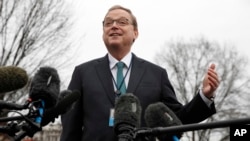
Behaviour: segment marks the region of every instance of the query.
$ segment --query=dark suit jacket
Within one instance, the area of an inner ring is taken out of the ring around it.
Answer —
[[[108,127],[108,123],[110,114],[110,109],[114,108],[115,101],[115,97],[112,79],[112,75],[109,66],[108,56],[93,60],[82,64],[76,67],[73,73],[71,81],[69,85],[69,89],[74,90],[76,89],[80,91],[82,95],[80,100],[75,103],[72,110],[62,116],[62,121],[63,129],[61,137],[61,141],[115,141],[116,139],[112,127]],[[164,103],[175,112],[183,123],[192,123],[199,122],[205,119],[215,113],[214,105],[210,108],[204,103],[199,94],[196,95],[190,103],[184,106],[178,102],[173,88],[169,81],[166,70],[149,62],[137,57],[133,53],[131,73],[127,89],[127,93],[133,93],[140,101],[142,107],[141,126],[146,126],[144,119],[143,119],[144,111],[148,105],[159,101]]]

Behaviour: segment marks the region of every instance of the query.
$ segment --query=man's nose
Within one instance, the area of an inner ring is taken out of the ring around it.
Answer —
[[[114,20],[112,24],[112,26],[118,26],[117,21]]]

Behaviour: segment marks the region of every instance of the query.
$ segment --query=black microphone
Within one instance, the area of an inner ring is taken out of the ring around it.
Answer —
[[[52,107],[56,105],[60,91],[60,79],[56,69],[55,69],[51,67],[41,67],[35,75],[31,83],[29,96],[32,100],[33,101],[43,100],[45,103],[45,108],[47,109]]]
[[[59,97],[58,103],[54,107],[47,110],[45,110],[42,120],[41,125],[44,126],[51,122],[53,122],[58,116],[63,114],[67,112],[71,107],[75,101],[76,101],[80,98],[80,94],[81,95],[79,91],[73,91],[73,92],[70,90],[64,90],[66,91],[62,91]]]
[[[141,108],[140,103],[137,97],[131,93],[127,93],[120,96],[117,100],[115,104],[114,119],[114,131],[117,136],[119,141],[133,141],[135,130],[136,128],[140,127],[141,119]]]
[[[60,91],[60,81],[59,76],[56,69],[55,69],[51,67],[41,67],[35,75],[31,83],[29,96],[31,100],[31,101],[36,102],[35,106],[38,110],[38,114],[35,119],[35,122],[39,125],[37,126],[41,126],[42,118],[45,109],[48,109],[56,105]]]
[[[152,128],[157,127],[166,127],[173,126],[182,125],[182,123],[172,110],[167,107],[167,106],[160,102],[156,102],[158,103],[151,104],[146,108],[144,117],[147,125]],[[170,133],[166,135],[159,135],[157,138],[162,141],[178,141],[180,137],[181,139],[182,133]]]
[[[19,89],[23,87],[27,84],[28,80],[28,76],[26,71],[19,67],[13,66],[6,66],[4,67],[0,67],[0,93],[3,93],[13,91]]]

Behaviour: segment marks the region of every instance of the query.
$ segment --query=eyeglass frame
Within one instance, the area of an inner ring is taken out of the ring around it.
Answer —
[[[115,23],[119,26],[125,26],[131,24],[132,24],[129,19],[125,18],[126,17],[122,17],[118,19],[114,19],[108,18],[104,19],[103,23],[102,21],[103,27],[110,27]],[[110,23],[105,24],[105,23],[108,19],[110,22]],[[126,23],[122,23],[121,19],[122,20],[127,22]]]

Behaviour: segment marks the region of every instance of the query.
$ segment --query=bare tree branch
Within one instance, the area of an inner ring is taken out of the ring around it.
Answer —
[[[11,0],[0,0],[0,49],[0,66],[6,66],[11,65],[18,66],[23,68],[31,75],[41,66],[47,65],[48,66],[52,66],[56,68],[60,68],[65,67],[70,63],[70,57],[72,58],[70,54],[73,48],[70,45],[74,42],[68,40],[70,31],[72,24],[70,20],[71,12],[66,9],[67,8],[63,0],[27,0],[23,1]],[[7,98],[13,98],[13,96],[8,93]],[[22,94],[18,95],[21,96]]]
[[[245,72],[245,69],[248,64],[246,58],[242,56],[240,56],[234,46],[222,46],[215,42],[209,41],[202,37],[201,38],[195,39],[189,41],[185,41],[181,39],[176,41],[171,41],[166,44],[158,54],[157,52],[155,59],[157,64],[166,67],[168,73],[176,92],[178,99],[184,104],[190,101],[197,92],[196,92],[201,86],[204,74],[207,70],[210,63],[215,63],[217,67],[217,71],[220,77],[220,84],[215,101],[217,110],[218,111],[215,115],[205,121],[209,122],[217,120],[223,120],[242,117],[248,114],[246,106],[250,106],[246,102],[250,100],[249,90],[250,83],[250,79]],[[209,140],[209,135],[213,133],[212,130],[206,130],[202,131],[196,132],[189,138],[193,141],[196,141],[194,136],[199,137],[198,141],[205,140]],[[227,136],[230,134],[226,131],[228,133]],[[221,131],[225,131],[225,129]]]

